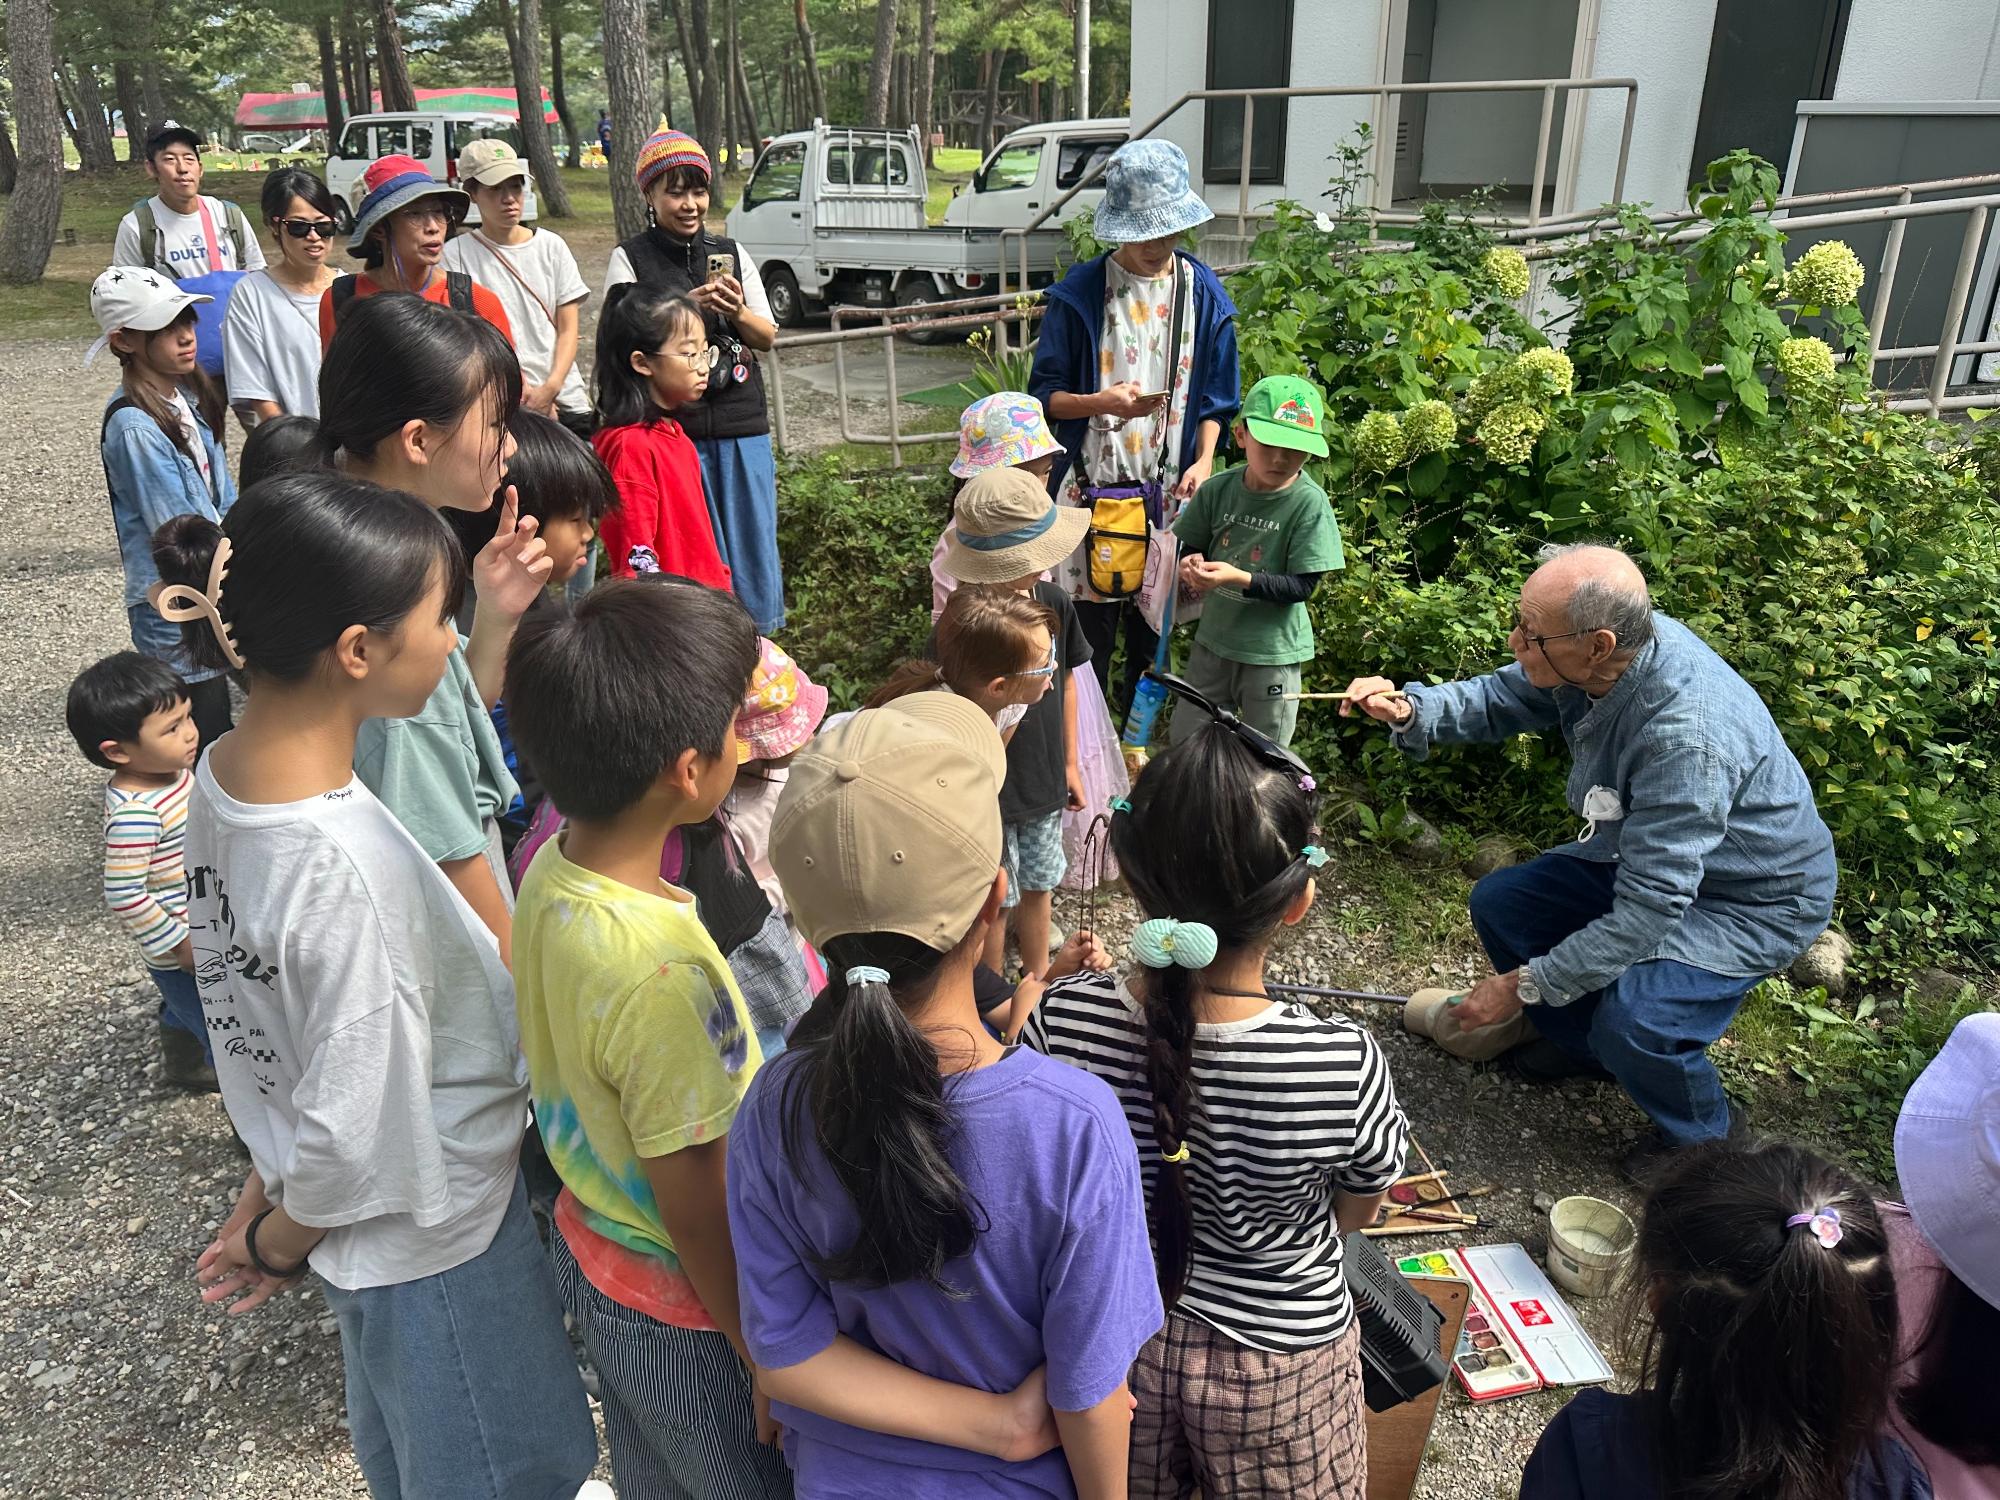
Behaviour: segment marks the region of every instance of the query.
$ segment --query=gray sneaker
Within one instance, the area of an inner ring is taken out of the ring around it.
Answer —
[[[159,1025],[161,1064],[160,1080],[163,1084],[191,1092],[214,1093],[219,1087],[214,1068],[204,1056],[200,1041],[191,1033],[163,1021]]]

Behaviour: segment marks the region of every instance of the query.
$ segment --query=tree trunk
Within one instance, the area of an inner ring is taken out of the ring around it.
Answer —
[[[718,75],[720,70],[713,41],[708,0],[686,0],[685,6],[694,53],[686,62],[692,89],[697,71],[700,75],[700,85],[695,100],[695,133],[708,152],[716,175],[722,172],[721,150],[724,134],[722,89]]]
[[[76,151],[80,167],[87,171],[87,153],[78,123],[80,117],[71,104],[69,89],[59,75],[58,68],[56,81],[58,89],[58,117],[62,130]]]
[[[571,169],[581,168],[581,144],[569,104],[566,89],[563,44],[565,18],[561,4],[551,5],[549,12],[550,67],[552,100],[566,139],[566,165]]]
[[[827,112],[823,83],[820,77],[813,32],[808,19],[807,0],[793,0],[796,31],[800,42],[804,101],[814,119],[825,119]]]
[[[344,126],[344,118],[341,106],[339,63],[335,46],[331,15],[323,14],[315,21],[314,28],[320,67],[320,80],[329,149],[336,149]]]
[[[922,149],[927,167],[934,166],[931,143],[934,129],[936,46],[936,18],[937,0],[921,0],[918,47],[916,62],[916,95],[914,115],[921,132]]]
[[[11,195],[15,190],[18,177],[18,160],[4,109],[0,111],[0,194]]]
[[[734,167],[739,147],[738,126],[740,121],[736,63],[734,44],[735,38],[736,0],[721,0],[723,36],[720,52],[723,137],[729,159],[728,166]],[[714,163],[717,177],[725,171],[725,164],[721,156],[717,156]]]
[[[513,0],[497,0],[501,11],[517,97],[517,117],[541,212],[552,218],[573,217],[570,200],[551,145],[542,98],[540,47],[541,21],[540,0],[519,0],[518,24]]]
[[[115,171],[116,159],[109,123],[94,70],[88,63],[73,65],[66,61],[59,66],[66,89],[75,107],[78,146],[83,170],[91,172]]]
[[[890,82],[896,36],[897,0],[878,0],[871,62],[868,77],[863,124],[872,127],[882,127],[888,123]]]
[[[753,158],[761,145],[763,135],[756,101],[750,88],[739,38],[736,33],[734,7],[732,3],[732,27],[731,44],[744,139],[748,141]],[[768,74],[766,74],[765,114],[769,112],[768,89]]]
[[[685,10],[679,0],[667,0],[667,6],[674,22],[678,49],[689,98],[689,115],[698,117],[699,65]],[[662,68],[667,80],[669,98],[671,94],[671,63]],[[700,129],[697,117],[694,123],[697,137]]]
[[[63,176],[62,136],[54,72],[53,23],[49,0],[9,0],[7,23],[9,67],[13,107],[19,135],[18,170],[8,211],[0,223],[0,282],[26,286],[42,279],[60,222]]]
[[[647,209],[634,180],[637,155],[650,133],[650,97],[645,0],[602,0],[604,50],[612,126],[610,169],[616,231],[621,241],[644,231],[648,223]]]
[[[154,34],[154,18],[150,10],[146,17],[147,39],[146,55],[141,67],[142,111],[148,123],[149,130],[159,128],[167,118],[164,93],[152,38]]]
[[[414,111],[415,99],[394,0],[372,0],[383,110],[388,111]]]
[[[114,63],[113,74],[114,93],[126,136],[125,162],[131,164],[143,161],[143,145],[147,130],[147,119],[141,103],[137,72],[129,60],[121,59]]]
[[[986,108],[979,124],[979,154],[983,156],[1000,143],[1000,133],[996,126],[1000,111],[1000,74],[1007,72],[1007,48],[995,47],[992,52],[993,71],[986,75]]]

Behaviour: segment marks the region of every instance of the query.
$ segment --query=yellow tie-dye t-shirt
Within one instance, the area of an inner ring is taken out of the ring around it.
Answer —
[[[652,1261],[677,1281],[681,1270],[641,1162],[725,1136],[762,1057],[749,1014],[725,960],[702,925],[692,897],[665,882],[650,895],[567,861],[558,836],[538,851],[521,885],[514,921],[513,955],[521,1044],[528,1064],[535,1114],[549,1156],[591,1232]]]

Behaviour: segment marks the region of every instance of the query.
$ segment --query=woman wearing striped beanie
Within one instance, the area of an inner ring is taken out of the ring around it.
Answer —
[[[785,622],[782,573],[777,549],[775,468],[764,388],[754,351],[771,349],[777,333],[757,270],[733,240],[706,229],[712,171],[702,144],[683,133],[663,128],[647,140],[637,158],[635,177],[649,209],[650,228],[615,248],[605,276],[607,308],[628,283],[663,287],[693,300],[702,311],[708,342],[720,353],[703,396],[674,414],[696,446],[706,498],[719,528],[716,540],[733,578],[733,588],[764,634],[776,634]]]

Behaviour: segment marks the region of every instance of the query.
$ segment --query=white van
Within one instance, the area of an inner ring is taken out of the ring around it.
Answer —
[[[483,138],[503,139],[525,158],[525,150],[516,118],[492,112],[419,111],[362,114],[350,118],[326,163],[324,178],[335,201],[335,218],[342,233],[349,232],[365,192],[361,175],[374,160],[391,154],[407,155],[424,164],[435,179],[456,185],[458,156],[469,142]],[[523,221],[534,221],[539,211],[531,188],[524,203]],[[480,222],[477,206],[471,208],[464,223],[475,226]]]
[[[1022,228],[1034,220],[1041,211],[1110,157],[1130,137],[1129,121],[1120,117],[1049,122],[1025,127],[1006,136],[980,166],[968,187],[957,192],[942,217],[944,225],[987,228]],[[1103,195],[1101,187],[1091,186],[1068,200],[1047,227],[1053,227],[1094,210]]]

